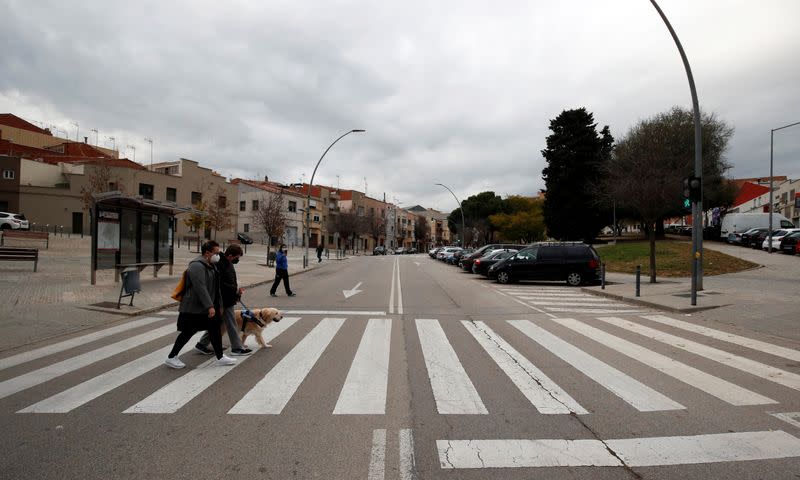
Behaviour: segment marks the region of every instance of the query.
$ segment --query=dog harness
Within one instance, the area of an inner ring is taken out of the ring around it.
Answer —
[[[266,325],[260,321],[241,300],[238,302],[242,305],[243,309],[241,312],[242,320],[242,330],[244,333],[247,322],[252,322],[262,328]]]

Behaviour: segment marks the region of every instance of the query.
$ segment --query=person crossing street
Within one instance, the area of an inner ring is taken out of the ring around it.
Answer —
[[[289,283],[288,266],[287,249],[285,244],[281,244],[276,255],[275,279],[270,291],[270,294],[273,298],[277,296],[276,292],[279,284],[283,281],[287,296],[294,297],[295,293],[291,289]]]

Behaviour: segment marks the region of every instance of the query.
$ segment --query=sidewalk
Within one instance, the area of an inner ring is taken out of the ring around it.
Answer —
[[[112,325],[133,316],[154,312],[177,305],[170,297],[188,263],[200,254],[189,250],[185,244],[175,249],[173,275],[169,275],[168,267],[162,267],[157,278],[153,278],[150,266],[141,272],[141,292],[134,296],[133,307],[127,306],[131,298],[123,298],[121,308],[116,309],[121,283],[115,283],[113,270],[98,270],[96,286],[90,285],[90,237],[51,237],[49,249],[40,248],[38,272],[34,273],[32,262],[0,262],[0,297],[3,301],[3,313],[0,322],[0,352],[36,341],[101,325]],[[236,267],[240,285],[246,289],[270,283],[274,280],[274,268],[266,266],[266,245],[247,245],[247,252]],[[317,263],[314,249],[310,250],[312,258],[307,269],[302,268],[303,247],[289,250],[289,274],[293,276],[338,263],[333,255],[321,263]]]
[[[607,273],[605,290],[601,286],[583,287],[584,291],[595,295],[613,298],[633,304],[653,307],[679,313],[688,313],[724,307],[752,307],[758,305],[797,304],[800,299],[800,256],[791,256],[778,253],[769,254],[765,252],[716,242],[706,242],[703,248],[717,251],[759,264],[758,268],[735,273],[716,276],[707,276],[703,278],[703,290],[697,292],[697,305],[691,306],[691,278],[674,278],[660,277],[657,284],[649,284],[649,277],[642,274],[640,286],[640,297],[635,296],[635,274]],[[800,316],[800,308],[796,309]]]

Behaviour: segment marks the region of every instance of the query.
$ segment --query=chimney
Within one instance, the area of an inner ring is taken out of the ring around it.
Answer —
[[[87,144],[88,144],[88,137],[86,136],[84,136],[84,143]]]
[[[268,178],[269,177],[265,175],[264,180],[265,182],[269,182]]]

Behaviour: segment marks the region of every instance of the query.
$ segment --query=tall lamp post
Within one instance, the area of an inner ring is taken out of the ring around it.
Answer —
[[[308,186],[308,192],[306,206],[306,249],[304,261],[304,268],[308,266],[309,256],[310,232],[310,204],[311,190],[317,169],[325,155],[340,139],[351,133],[362,133],[366,131],[363,129],[354,129],[349,131],[348,131],[340,136],[330,144],[328,148],[323,152],[314,169]]]
[[[460,201],[453,192],[450,188],[440,183],[436,183],[436,185],[441,186],[448,190],[453,196],[456,200],[459,206],[459,209],[461,213],[462,222],[461,237],[462,248],[465,248],[465,225],[463,209]]]
[[[702,148],[701,123],[698,98],[691,69],[687,57],[678,37],[665,15],[658,5],[655,0],[650,0],[668,29],[678,49],[686,71],[692,99],[694,118],[695,148],[694,176],[700,179],[700,199],[693,200],[692,207],[693,222],[692,231],[692,260],[691,305],[696,305],[697,299],[697,290],[703,290],[702,277],[702,174]]]
[[[791,124],[776,128],[771,130],[770,143],[770,181],[769,204],[769,217],[768,240],[768,252],[772,254],[773,215],[774,204],[773,193],[773,146],[774,132],[780,130],[794,126],[800,125],[800,122],[796,122]]]

